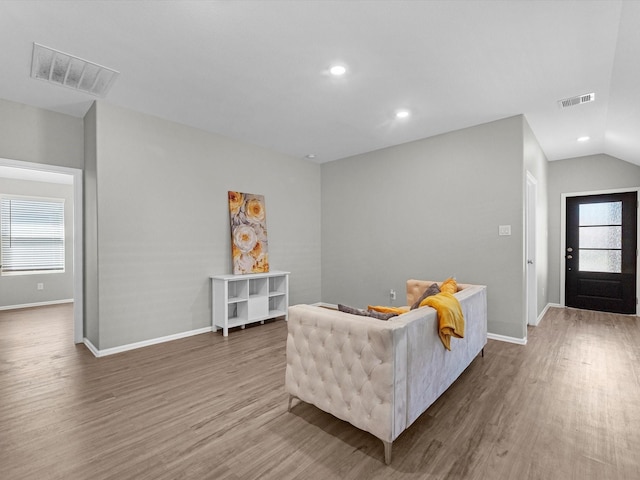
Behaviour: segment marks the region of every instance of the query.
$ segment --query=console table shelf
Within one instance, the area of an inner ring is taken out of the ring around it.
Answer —
[[[267,319],[283,316],[287,317],[288,305],[288,276],[290,272],[278,271],[274,271],[266,273],[235,275],[231,274],[211,276],[211,300],[212,329],[215,333],[219,327],[223,330],[223,335],[228,337],[228,329],[239,326],[243,327],[247,324],[258,322],[263,323]]]

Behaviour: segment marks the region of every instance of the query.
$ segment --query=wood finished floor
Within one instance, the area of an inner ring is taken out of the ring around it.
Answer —
[[[489,340],[484,358],[477,358],[452,387],[394,443],[392,465],[385,466],[381,441],[307,404],[297,403],[289,414],[284,386],[286,323],[280,320],[233,332],[227,338],[211,333],[97,359],[82,345],[72,345],[72,306],[58,306],[0,312],[0,478],[5,479],[157,479],[547,479],[640,479],[640,320],[634,317],[567,309],[551,308],[539,326],[529,328],[527,347]]]

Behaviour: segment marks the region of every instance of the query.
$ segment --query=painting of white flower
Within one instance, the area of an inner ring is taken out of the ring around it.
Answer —
[[[232,252],[233,274],[240,274],[269,272],[268,249],[265,204],[263,195],[250,194],[233,191],[228,191],[228,197],[230,217]]]

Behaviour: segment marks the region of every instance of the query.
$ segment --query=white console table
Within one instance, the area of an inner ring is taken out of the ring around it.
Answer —
[[[212,329],[215,333],[219,327],[223,330],[223,336],[228,336],[228,329],[237,326],[243,327],[247,324],[258,322],[263,323],[267,319],[283,316],[287,319],[288,305],[288,276],[290,272],[278,271],[273,271],[266,273],[235,275],[231,274],[211,276],[211,301]]]

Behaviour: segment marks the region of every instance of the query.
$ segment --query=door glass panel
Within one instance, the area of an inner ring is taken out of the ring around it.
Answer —
[[[603,202],[599,203],[587,203],[579,205],[579,271],[614,273],[621,273],[622,247],[622,202]]]
[[[587,250],[581,249],[579,252],[579,270],[582,271],[598,272],[613,273],[621,273],[621,261],[622,259],[621,250]]]
[[[602,227],[588,226],[579,228],[579,248],[615,249],[620,249],[622,245],[622,226],[612,226]]]
[[[579,226],[600,225],[622,225],[622,202],[604,202],[600,203],[595,203],[579,204]]]

